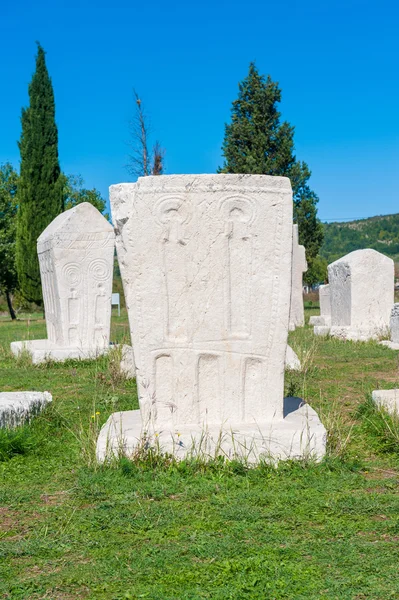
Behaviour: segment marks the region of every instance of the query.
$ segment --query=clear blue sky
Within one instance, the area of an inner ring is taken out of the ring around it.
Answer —
[[[152,2],[120,0],[46,0],[10,2],[2,0],[0,22],[0,163],[9,160],[18,166],[19,157],[17,143],[20,132],[20,109],[27,104],[27,87],[34,70],[35,40],[39,40],[47,53],[47,63],[55,91],[61,167],[67,173],[81,174],[89,187],[97,186],[107,198],[109,184],[131,180],[124,166],[127,161],[128,122],[133,111],[132,88],[136,87],[150,115],[155,135],[166,149],[167,173],[213,173],[222,161],[220,150],[225,122],[229,120],[231,102],[237,97],[237,84],[246,74],[250,60],[256,60],[259,70],[279,82],[283,92],[282,116],[295,126],[296,156],[308,162],[312,172],[311,185],[320,198],[319,213],[322,219],[358,217],[399,212],[398,174],[399,170],[399,7],[396,0],[359,0],[257,1],[253,0]]]

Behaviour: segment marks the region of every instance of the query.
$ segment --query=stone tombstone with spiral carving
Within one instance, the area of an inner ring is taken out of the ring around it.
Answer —
[[[34,362],[41,362],[47,358],[58,360],[80,357],[84,358],[93,357],[109,349],[109,345],[114,247],[114,232],[112,226],[91,203],[82,203],[57,216],[38,238],[37,247],[39,260],[48,339],[44,340],[36,340],[28,342],[12,342],[11,348],[15,355],[24,349],[31,353]]]
[[[102,430],[97,445],[98,459],[103,460],[107,451],[125,446],[127,452],[134,452],[145,436],[146,444],[153,440],[169,453],[175,451],[181,456],[196,452],[248,455],[248,460],[256,460],[262,455],[278,457],[303,456],[305,449],[320,455],[323,451],[324,429],[316,417],[318,427],[306,426],[316,414],[301,408],[288,415],[284,397],[284,374],[290,307],[292,244],[292,193],[289,178],[255,175],[221,175],[172,175],[140,178],[137,183],[113,185],[110,189],[111,210],[116,232],[116,245],[129,318],[136,370],[140,410],[113,414]]]

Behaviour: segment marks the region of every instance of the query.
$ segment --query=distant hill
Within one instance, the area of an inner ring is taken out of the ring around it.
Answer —
[[[337,222],[327,223],[324,224],[325,237],[323,245],[321,249],[321,255],[327,259],[330,263],[352,251],[359,249],[370,248],[374,249],[388,256],[399,263],[399,214],[395,214],[382,216],[377,216],[365,219],[341,223]]]

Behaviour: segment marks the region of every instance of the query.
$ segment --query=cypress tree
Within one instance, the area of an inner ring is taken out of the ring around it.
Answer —
[[[281,122],[281,114],[278,110],[278,104],[281,100],[281,91],[277,83],[272,81],[270,76],[265,77],[260,75],[255,64],[250,63],[248,76],[239,85],[238,99],[233,102],[231,123],[225,126],[225,134],[222,150],[225,160],[223,167],[217,171],[221,173],[241,173],[264,174],[278,176],[286,176],[290,178],[293,191],[294,207],[294,222],[298,224],[300,242],[306,249],[308,263],[311,264],[317,255],[323,241],[323,226],[317,218],[317,207],[318,197],[310,188],[308,183],[311,173],[306,163],[298,161],[294,153],[294,128],[287,121]]]
[[[18,185],[18,211],[16,249],[16,262],[20,291],[27,300],[42,304],[42,295],[39,266],[36,247],[37,239],[46,227],[63,209],[63,185],[58,156],[58,133],[55,121],[55,104],[52,83],[47,70],[44,49],[39,44],[36,59],[36,69],[29,86],[29,107],[23,109],[21,118],[22,130],[19,146],[21,159],[20,168],[20,177]]]

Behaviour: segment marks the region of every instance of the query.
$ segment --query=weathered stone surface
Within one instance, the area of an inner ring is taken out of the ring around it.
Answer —
[[[15,342],[10,346],[14,354],[19,354],[24,348],[32,354],[33,362],[40,362],[48,358],[55,360],[63,360],[67,358],[90,358],[108,350],[109,342],[114,246],[114,235],[113,228],[95,207],[88,203],[82,203],[56,217],[40,236],[37,245],[41,273],[48,339],[26,342]]]
[[[391,311],[390,322],[390,338],[393,343],[399,344],[399,303],[395,303]]]
[[[136,377],[136,369],[134,357],[134,352],[132,346],[124,344],[122,347],[122,354],[120,366],[120,369],[127,379],[134,378]]]
[[[304,326],[305,322],[304,315],[303,292],[303,273],[307,271],[307,265],[305,247],[299,244],[298,229],[298,225],[294,224],[293,227],[292,265],[291,292],[290,317],[289,326],[291,331],[298,327]]]
[[[111,415],[101,430],[97,444],[97,459],[100,463],[113,456],[126,456],[130,458],[145,444],[166,453],[174,455],[177,459],[191,457],[214,458],[220,454],[230,459],[240,458],[251,463],[256,463],[261,459],[267,462],[276,463],[282,460],[310,458],[319,460],[325,455],[326,441],[326,430],[320,421],[316,412],[299,398],[287,397],[284,402],[284,419],[263,424],[262,430],[251,423],[240,425],[239,430],[225,425],[203,427],[197,426],[182,426],[175,430],[146,431],[143,436],[142,420],[139,410],[119,412]]]
[[[372,398],[375,403],[379,406],[385,408],[389,413],[399,415],[399,389],[394,389],[390,390],[377,390],[372,392]]]
[[[386,334],[389,328],[390,313],[394,300],[394,264],[391,259],[372,249],[365,249],[352,252],[328,266],[331,306],[331,327],[330,334],[334,337],[345,339],[365,341],[369,339],[375,339]]]
[[[297,355],[292,348],[288,345],[287,344],[286,359],[286,369],[291,370],[301,370],[301,364],[299,359]]]
[[[328,336],[330,333],[330,326],[318,325],[314,327],[314,334],[320,336]]]
[[[292,195],[289,180],[285,178],[253,175],[185,175],[141,178],[136,184],[119,184],[110,188],[112,214],[117,234],[116,243],[131,331],[141,412],[134,415],[134,443],[144,431],[160,440],[172,439],[176,431],[183,431],[195,441],[200,440],[204,431],[220,432],[222,428],[233,429],[239,439],[277,432],[284,422],[283,388],[290,303],[292,244]],[[309,429],[300,431],[305,449]],[[119,424],[128,423],[130,417],[122,418]],[[300,428],[302,421],[293,419]]]
[[[330,289],[328,284],[319,286],[319,296],[320,312],[320,316],[314,316],[310,317],[309,322],[310,325],[319,326],[331,326],[331,310],[330,293]]]
[[[48,392],[4,392],[0,393],[0,428],[13,428],[28,422],[45,408],[48,403],[52,401],[52,395]]]

